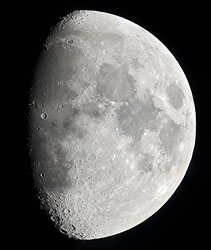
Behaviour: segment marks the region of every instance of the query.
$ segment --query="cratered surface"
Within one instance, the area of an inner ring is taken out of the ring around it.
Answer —
[[[32,99],[30,105],[31,118],[30,127],[32,135],[31,140],[34,180],[42,199],[42,203],[47,208],[52,219],[62,232],[66,233],[70,237],[81,239],[92,239],[105,237],[125,231],[141,223],[153,214],[171,197],[183,178],[190,162],[195,140],[195,112],[193,100],[190,88],[186,78],[179,64],[165,46],[156,38],[146,30],[127,20],[117,16],[101,12],[91,11],[77,11],[64,18],[52,29],[40,58],[32,88]]]

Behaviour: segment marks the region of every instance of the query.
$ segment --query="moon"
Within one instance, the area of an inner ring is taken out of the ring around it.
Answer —
[[[174,57],[166,47],[153,35],[138,25],[121,17],[102,12],[85,10],[73,12],[65,17],[50,31],[39,60],[31,89],[29,130],[31,134],[30,143],[30,154],[35,187],[37,188],[41,203],[58,229],[69,237],[85,240],[102,238],[118,234],[134,227],[150,217],[165,204],[175,191],[181,182],[186,172],[192,157],[195,142],[196,122],[194,102],[190,87],[183,71]]]

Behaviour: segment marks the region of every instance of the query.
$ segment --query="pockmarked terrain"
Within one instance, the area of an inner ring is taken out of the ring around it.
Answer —
[[[102,12],[92,11],[76,11],[64,18],[53,28],[47,40],[39,61],[31,91],[30,110],[31,118],[29,122],[32,136],[30,140],[32,165],[35,185],[39,191],[42,203],[60,231],[71,237],[82,239],[91,239],[107,237],[127,230],[141,223],[161,208],[171,196],[182,181],[191,159],[195,140],[195,109],[191,91],[185,75],[175,58],[161,42],[146,30],[123,18]]]

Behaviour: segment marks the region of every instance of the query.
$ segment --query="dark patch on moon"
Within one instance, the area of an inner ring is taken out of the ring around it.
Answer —
[[[155,156],[149,155],[144,155],[143,158],[138,161],[138,170],[140,174],[147,173],[148,173],[152,172],[154,157]]]
[[[71,178],[68,173],[70,168],[74,167],[73,163],[67,161],[67,152],[61,147],[63,146],[59,143],[68,136],[77,138],[81,139],[88,133],[85,129],[75,124],[75,122],[80,113],[78,109],[71,107],[71,105],[64,106],[64,112],[60,113],[60,115],[52,117],[50,116],[45,120],[39,119],[43,122],[40,125],[39,130],[40,131],[36,130],[36,135],[33,136],[32,143],[32,157],[36,166],[34,170],[35,175],[35,179],[38,185],[49,191],[55,191],[53,190],[61,191],[66,188],[71,188],[74,182],[74,178]],[[34,112],[38,112],[35,109]],[[36,124],[38,118],[36,118]],[[33,123],[34,118],[31,122]]]
[[[181,108],[183,106],[184,94],[182,90],[178,85],[174,84],[170,84],[167,88],[166,91],[169,101],[170,104],[177,110]]]
[[[101,109],[96,104],[91,102],[87,102],[81,109],[83,113],[88,115],[92,118],[98,118],[102,117],[103,113]]]
[[[142,136],[145,129],[148,129],[153,130],[157,129],[157,123],[156,119],[159,113],[160,109],[159,109],[155,107],[152,99],[150,97],[148,100],[147,105],[142,102],[139,99],[135,98],[131,98],[121,106],[117,112],[117,117],[119,124],[120,127],[123,131],[125,135],[127,135],[131,136],[134,140],[135,141],[139,142]]]
[[[135,81],[132,76],[128,73],[127,68],[124,64],[123,66],[116,68],[116,67],[112,65],[107,63],[103,63],[100,68],[96,77],[97,85],[97,91],[100,95],[105,97],[111,100],[112,101],[120,101],[125,100],[129,98],[133,95],[134,91],[133,92],[134,87],[133,84]]]
[[[48,106],[58,102],[65,101],[75,98],[77,95],[76,91],[72,90],[71,91],[65,83],[73,78],[80,73],[79,69],[81,64],[83,67],[84,56],[81,50],[71,45],[69,50],[65,49],[60,45],[55,46],[51,46],[48,50],[43,51],[36,71],[33,88],[33,93],[35,93],[35,99],[40,103],[44,103]],[[74,66],[78,64],[78,67]]]
[[[107,32],[103,33],[100,37],[100,39],[106,43],[107,43],[107,46],[119,46],[121,45],[122,47],[124,39],[123,38],[121,34],[119,34],[112,32]]]
[[[83,139],[86,134],[87,134],[86,130],[78,125],[76,125],[74,120],[72,119],[65,119],[63,122],[63,127],[66,133],[64,134],[68,135],[68,134],[78,138],[81,139]]]
[[[74,108],[70,105],[66,105],[62,105],[62,108],[58,110],[58,106],[54,106],[49,109],[48,118],[43,120],[42,118],[36,115],[34,115],[40,111],[35,109],[32,112],[35,117],[33,118],[31,122],[32,124],[37,123],[41,130],[47,132],[49,136],[62,140],[66,138],[67,135],[71,134],[75,136],[76,131],[78,126],[75,123],[75,121],[80,114],[80,110],[76,108]]]
[[[183,139],[183,132],[181,128],[175,122],[169,118],[168,119],[168,120],[164,127],[162,129],[159,134],[159,137],[161,141],[161,148],[163,148],[168,155],[172,155],[175,154],[178,148],[178,144],[179,146]]]
[[[41,186],[48,191],[52,191],[54,190],[61,191],[66,188],[71,188],[72,184],[71,180],[68,174],[69,169],[66,165],[66,153],[61,147],[59,143],[53,138],[49,134],[41,134],[36,136],[33,142],[32,158],[35,160],[34,176],[38,186],[42,185]]]
[[[143,64],[142,66],[138,59],[139,58],[135,57],[132,59],[131,65],[135,70],[139,71],[143,66]]]

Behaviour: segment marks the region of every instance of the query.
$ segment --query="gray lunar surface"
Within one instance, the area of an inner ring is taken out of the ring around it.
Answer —
[[[174,192],[184,177],[192,156],[195,140],[195,109],[191,91],[186,78],[180,66],[173,56],[161,42],[146,30],[135,24],[118,16],[96,11],[77,11],[65,17],[51,30],[38,64],[31,92],[32,96],[30,107],[31,116],[30,125],[32,136],[31,140],[34,181],[40,193],[42,201],[52,219],[61,232],[78,239],[93,239],[107,237],[127,230],[141,223],[162,207]]]

